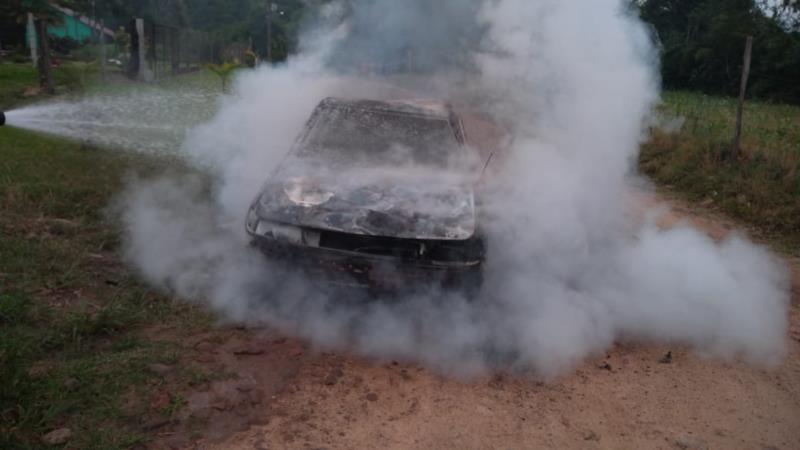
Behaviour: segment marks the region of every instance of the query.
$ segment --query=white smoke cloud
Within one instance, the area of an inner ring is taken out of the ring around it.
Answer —
[[[302,54],[277,68],[262,68],[238,77],[235,94],[225,99],[216,117],[191,132],[183,146],[187,158],[208,168],[216,180],[210,198],[198,181],[184,178],[134,182],[120,201],[127,235],[127,256],[149,282],[206,303],[230,320],[263,322],[326,347],[351,349],[370,356],[418,361],[449,374],[470,375],[497,367],[530,370],[547,378],[574,367],[583,359],[607,348],[616,340],[672,342],[691,346],[704,355],[775,365],[784,356],[788,297],[787,273],[768,252],[738,236],[718,244],[685,224],[666,231],[631,217],[633,172],[645,121],[659,93],[652,45],[644,27],[616,0],[581,2],[538,0],[402,2],[382,1],[330,5],[323,22],[335,25],[309,31]],[[477,299],[468,300],[455,293],[428,291],[389,301],[356,302],[336,297],[290,268],[270,262],[247,244],[243,221],[254,195],[290,147],[316,103],[325,97],[387,98],[421,96],[444,97],[458,105],[483,111],[513,134],[513,144],[492,166],[493,179],[486,194],[489,251],[483,289]],[[343,61],[354,64],[361,57],[380,66],[410,52],[424,55],[416,76],[360,77],[342,69]],[[379,22],[369,19],[382,6],[387,7]]]

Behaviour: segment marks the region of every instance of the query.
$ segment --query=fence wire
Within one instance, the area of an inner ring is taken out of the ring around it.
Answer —
[[[192,29],[183,29],[145,21],[143,37],[138,34],[135,18],[129,25],[127,31],[131,37],[131,57],[127,72],[131,78],[142,78],[145,73],[147,78],[156,80],[197,70],[207,63],[220,61],[224,59],[226,44],[208,33]],[[139,39],[144,38],[144,56],[145,70],[140,70]]]

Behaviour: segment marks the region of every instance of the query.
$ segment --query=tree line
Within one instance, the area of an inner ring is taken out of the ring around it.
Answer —
[[[800,1],[792,0],[627,0],[644,21],[652,27],[653,37],[660,49],[662,82],[665,88],[692,90],[721,95],[736,95],[742,64],[742,53],[747,35],[754,37],[751,73],[750,96],[787,103],[800,103]],[[103,19],[109,27],[125,26],[135,16],[164,25],[201,30],[227,42],[252,42],[253,49],[261,56],[267,55],[267,45],[270,41],[273,60],[280,61],[296,50],[303,18],[330,0],[61,0],[60,4]],[[49,0],[3,0],[0,10],[2,21],[20,23],[26,12],[31,11],[43,17],[53,16]],[[272,27],[272,39],[267,38],[268,16]]]
[[[137,17],[149,22],[180,28],[189,28],[205,32],[222,42],[243,42],[252,41],[253,50],[262,56],[267,54],[267,43],[271,42],[273,60],[283,60],[296,49],[300,25],[306,12],[327,0],[62,0],[54,2],[47,0],[1,0],[0,5],[0,29],[2,33],[4,46],[24,46],[24,24],[28,11],[48,22],[57,21],[59,14],[53,9],[52,3],[72,9],[92,18],[102,19],[107,27],[114,29],[128,26],[131,20]],[[271,25],[272,39],[267,38],[268,8]]]
[[[123,18],[140,17],[147,21],[182,28],[190,28],[205,32],[224,42],[242,42],[251,41],[253,50],[263,57],[268,53],[267,44],[271,42],[271,52],[275,61],[283,60],[296,49],[299,30],[302,19],[308,9],[315,6],[316,1],[290,0],[96,0],[107,5],[106,13],[112,18]],[[271,22],[271,40],[267,36],[267,20]]]
[[[800,0],[627,0],[632,2],[643,21],[650,25],[660,51],[662,81],[665,88],[699,91],[717,95],[735,96],[738,92],[746,36],[754,37],[749,92],[750,96],[778,102],[800,103]],[[135,15],[178,26],[190,27],[213,33],[226,40],[252,39],[254,49],[263,56],[267,52],[266,21],[268,3],[274,4],[277,12],[271,16],[273,28],[272,51],[275,61],[284,59],[297,48],[297,41],[304,17],[330,0],[96,0],[97,4],[107,4],[107,14],[128,17]],[[92,0],[76,0],[87,4]]]
[[[746,36],[754,36],[749,91],[750,96],[784,103],[800,103],[800,2],[785,0],[644,0],[633,2],[642,19],[652,26],[661,54],[661,72],[664,88],[700,91],[711,94],[734,96],[738,91]]]

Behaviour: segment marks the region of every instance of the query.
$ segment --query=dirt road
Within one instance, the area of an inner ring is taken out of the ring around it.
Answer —
[[[684,348],[655,345],[617,345],[604,355],[587,361],[573,373],[548,383],[500,374],[481,379],[465,380],[444,379],[419,366],[389,361],[369,361],[345,354],[316,351],[305,343],[284,338],[265,330],[224,330],[196,338],[193,353],[186,357],[218,373],[230,373],[230,377],[205,383],[184,393],[187,403],[177,423],[164,426],[153,448],[252,449],[452,448],[467,449],[501,448],[618,449],[800,449],[800,265],[797,260],[787,260],[793,269],[794,287],[790,321],[790,357],[779,369],[768,371],[738,363],[704,360]],[[676,203],[672,212],[662,218],[663,227],[686,218],[718,239],[735,228],[732,223]]]

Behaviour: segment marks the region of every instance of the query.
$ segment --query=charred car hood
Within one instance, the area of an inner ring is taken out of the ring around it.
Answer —
[[[475,231],[475,212],[473,190],[469,186],[449,184],[441,180],[397,177],[376,177],[342,174],[334,178],[304,177],[283,178],[269,182],[264,188],[255,205],[259,219],[318,229],[364,235],[429,240],[463,240],[471,238]]]

